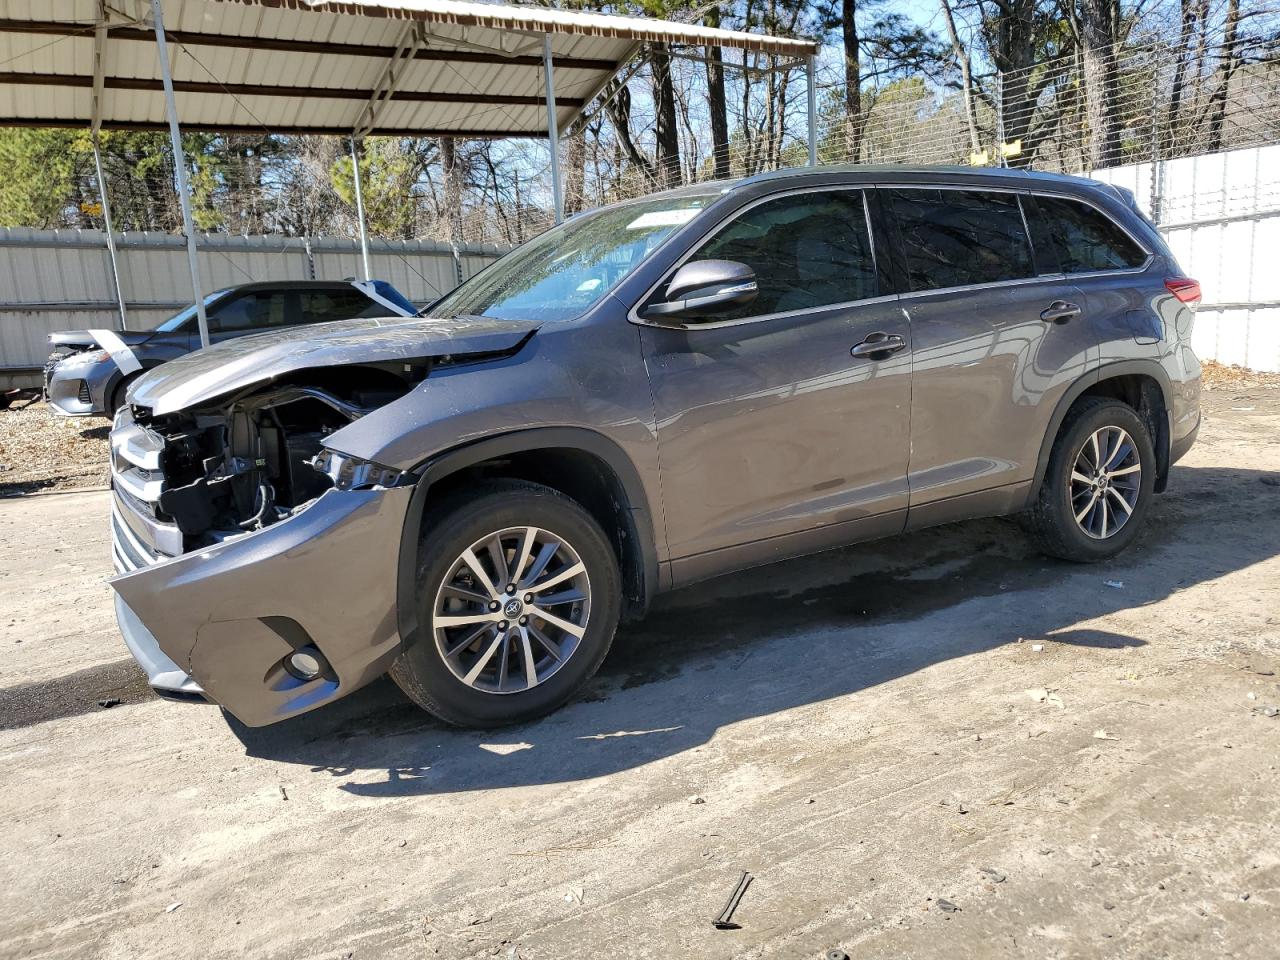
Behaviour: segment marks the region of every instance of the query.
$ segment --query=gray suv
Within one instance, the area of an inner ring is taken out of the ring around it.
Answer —
[[[486,726],[529,720],[564,704],[602,664],[620,617],[641,615],[655,593],[734,570],[969,517],[1019,514],[1047,554],[1079,561],[1102,561],[1128,546],[1199,428],[1199,363],[1188,345],[1199,291],[1125,192],[1086,180],[1013,171],[842,167],[784,172],[668,192],[584,214],[520,247],[430,307],[421,320],[356,320],[247,337],[176,359],[137,381],[112,430],[116,612],[128,646],[162,696],[217,702],[249,726],[273,723],[338,699],[388,671],[414,702],[451,723]]]

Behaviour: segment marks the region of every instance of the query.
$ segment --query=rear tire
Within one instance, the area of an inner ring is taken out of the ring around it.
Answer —
[[[417,583],[418,637],[391,668],[390,675],[411,700],[437,717],[455,725],[483,728],[524,722],[544,715],[563,705],[595,674],[611,646],[621,607],[621,584],[616,556],[602,528],[581,505],[549,487],[517,480],[496,480],[445,500],[424,520]]]
[[[1138,536],[1152,498],[1156,474],[1156,459],[1150,434],[1145,423],[1131,407],[1121,401],[1104,397],[1088,397],[1071,410],[1059,431],[1040,490],[1026,518],[1030,535],[1040,549],[1051,556],[1077,562],[1099,562],[1118,555]]]

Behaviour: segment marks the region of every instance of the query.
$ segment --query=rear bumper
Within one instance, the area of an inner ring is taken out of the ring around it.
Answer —
[[[1170,465],[1176,463],[1183,458],[1195,443],[1202,418],[1197,414],[1195,425],[1183,436],[1171,442],[1170,451]]]
[[[267,725],[310,710],[347,695],[385,672],[400,650],[397,610],[398,550],[413,487],[351,491],[329,490],[299,513],[268,528],[172,558],[159,558],[113,577],[117,618],[127,646],[160,694],[189,700],[200,696],[221,705],[249,727]],[[333,669],[329,675],[303,682],[285,671],[282,661],[294,650],[309,643],[318,648]],[[113,525],[113,538],[119,541],[128,536]]]

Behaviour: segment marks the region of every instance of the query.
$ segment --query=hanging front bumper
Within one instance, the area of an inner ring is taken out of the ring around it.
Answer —
[[[137,558],[137,548],[144,538],[122,517],[120,494],[113,512],[113,546],[121,573],[110,581],[117,594],[117,618],[130,650],[159,694],[184,699],[204,698],[220,704],[248,726],[267,725],[310,710],[348,694],[386,672],[401,648],[397,614],[398,553],[413,487],[328,491],[292,516],[269,527],[170,558],[154,551]],[[290,653],[310,644],[320,651],[331,668],[315,679],[299,680],[283,666]]]

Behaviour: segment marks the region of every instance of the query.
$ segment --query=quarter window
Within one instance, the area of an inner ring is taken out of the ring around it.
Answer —
[[[1031,247],[1016,194],[958,190],[885,190],[891,212],[899,227],[910,291],[922,291],[1035,277]]]
[[[733,219],[699,249],[692,260],[729,260],[744,263],[755,271],[759,293],[754,301],[731,313],[717,313],[707,320],[739,319],[840,304],[877,296],[877,281],[861,190],[846,190],[788,195],[761,203]]]
[[[1060,197],[1038,196],[1034,198],[1040,214],[1036,238],[1037,250],[1042,246],[1057,259],[1058,270],[1065,274],[1137,268],[1147,261],[1147,254],[1129,235],[1102,212],[1083,202]]]

